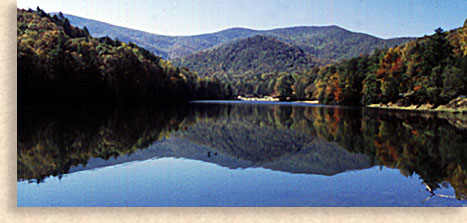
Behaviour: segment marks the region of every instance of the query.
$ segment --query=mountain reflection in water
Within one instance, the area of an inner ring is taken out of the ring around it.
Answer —
[[[274,105],[268,104],[195,104],[167,107],[122,108],[118,107],[82,108],[59,107],[47,108],[20,108],[18,115],[18,181],[28,181],[40,183],[49,176],[61,176],[68,173],[123,163],[131,161],[170,157],[198,160],[233,169],[258,167],[291,173],[333,175],[349,170],[364,169],[377,165],[399,169],[403,176],[419,175],[428,190],[436,194],[436,189],[449,184],[454,188],[456,199],[467,199],[467,144],[466,129],[459,118],[444,117],[434,114],[421,114],[335,107]]]

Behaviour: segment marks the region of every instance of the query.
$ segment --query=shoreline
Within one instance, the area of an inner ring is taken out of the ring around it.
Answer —
[[[358,106],[364,108],[372,108],[388,110],[408,111],[417,112],[437,112],[442,113],[446,112],[456,114],[467,114],[467,98],[458,97],[452,100],[448,104],[437,106],[439,107],[433,108],[435,106],[430,104],[412,105],[401,105],[390,103],[385,104],[381,103],[377,104],[372,104],[364,106]],[[238,96],[236,101],[246,101],[255,102],[253,101],[262,102],[289,102],[309,104],[317,105],[321,103],[317,100],[301,100],[293,101],[291,100],[281,101],[277,98],[272,97],[268,96],[263,98],[253,97],[246,97]]]
[[[451,100],[448,104],[437,106],[439,107],[433,108],[432,104],[412,105],[406,106],[389,103],[387,104],[379,103],[381,104],[371,104],[364,107],[371,108],[373,108],[393,110],[416,111],[431,112],[446,112],[467,114],[467,98],[458,98]]]
[[[245,97],[239,96],[238,95],[237,100],[242,101],[259,101],[278,102],[293,102],[300,103],[315,104],[319,104],[319,101],[317,100],[299,100],[295,101],[291,100],[280,101],[279,98],[268,96],[262,98],[256,97]]]

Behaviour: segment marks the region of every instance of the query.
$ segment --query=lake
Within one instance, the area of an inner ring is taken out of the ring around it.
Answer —
[[[18,207],[55,206],[258,206],[349,206],[467,206],[467,118],[465,114],[399,112],[373,109],[277,102],[200,101],[175,106],[119,107],[71,107],[67,106],[39,107],[22,107],[18,108],[17,203]]]

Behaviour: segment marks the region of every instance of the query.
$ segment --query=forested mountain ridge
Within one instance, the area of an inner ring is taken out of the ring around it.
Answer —
[[[303,50],[298,47],[267,36],[256,35],[256,36],[238,40],[207,50],[206,50],[175,60],[174,63],[183,67],[186,67],[196,72],[201,76],[213,76],[221,80],[232,81],[259,74],[273,72],[288,72],[310,68],[318,64],[318,60],[306,54]]]
[[[181,67],[185,67],[197,73],[202,77],[211,77],[217,79],[226,84],[233,95],[253,95],[258,96],[273,95],[280,96],[285,93],[280,93],[281,85],[291,79],[290,74],[302,73],[315,67],[329,63],[331,61],[316,58],[307,54],[300,48],[295,45],[290,44],[269,36],[256,35],[255,36],[237,40],[206,50],[184,57],[175,59],[174,64]]]
[[[401,38],[383,39],[366,34],[353,32],[336,26],[325,26],[321,27],[309,26],[282,28],[267,30],[255,30],[243,28],[232,28],[213,33],[188,36],[164,36],[108,24],[100,21],[93,20],[71,15],[65,15],[73,25],[80,27],[86,26],[92,35],[100,37],[107,36],[125,41],[131,41],[142,46],[149,50],[166,59],[172,59],[181,57],[238,39],[251,37],[256,35],[271,36],[282,41],[299,46],[306,53],[319,58],[336,60],[343,59],[348,59],[362,54],[368,54],[377,48],[391,47],[405,43],[414,38]]]
[[[364,55],[323,67],[316,73],[317,77],[313,83],[313,97],[323,103],[332,104],[363,105],[378,103],[397,103],[403,105],[430,103],[435,106],[442,104],[446,104],[457,97],[467,95],[467,19],[463,27],[448,31],[438,28],[433,35],[423,37],[403,45],[382,50],[377,50],[371,55]]]
[[[221,85],[218,81],[200,77],[185,69],[180,69],[172,65],[170,61],[166,61],[131,42],[127,43],[105,37],[97,39],[92,37],[86,27],[80,29],[75,27],[61,14],[52,16],[39,9],[37,11],[29,10],[17,10],[17,43],[18,77],[18,96],[19,102],[31,102],[35,98],[39,97],[40,101],[57,99],[71,101],[77,100],[92,101],[98,99],[125,101],[143,100],[162,102],[186,101],[196,99],[220,99],[225,95]]]

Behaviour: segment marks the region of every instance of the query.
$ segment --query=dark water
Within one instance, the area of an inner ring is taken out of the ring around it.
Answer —
[[[216,103],[204,102],[168,107],[125,108],[117,107],[84,108],[52,107],[47,108],[27,107],[18,108],[18,178],[17,189],[18,206],[463,206],[467,205],[467,117],[463,115],[382,111],[377,110],[281,103]]]

